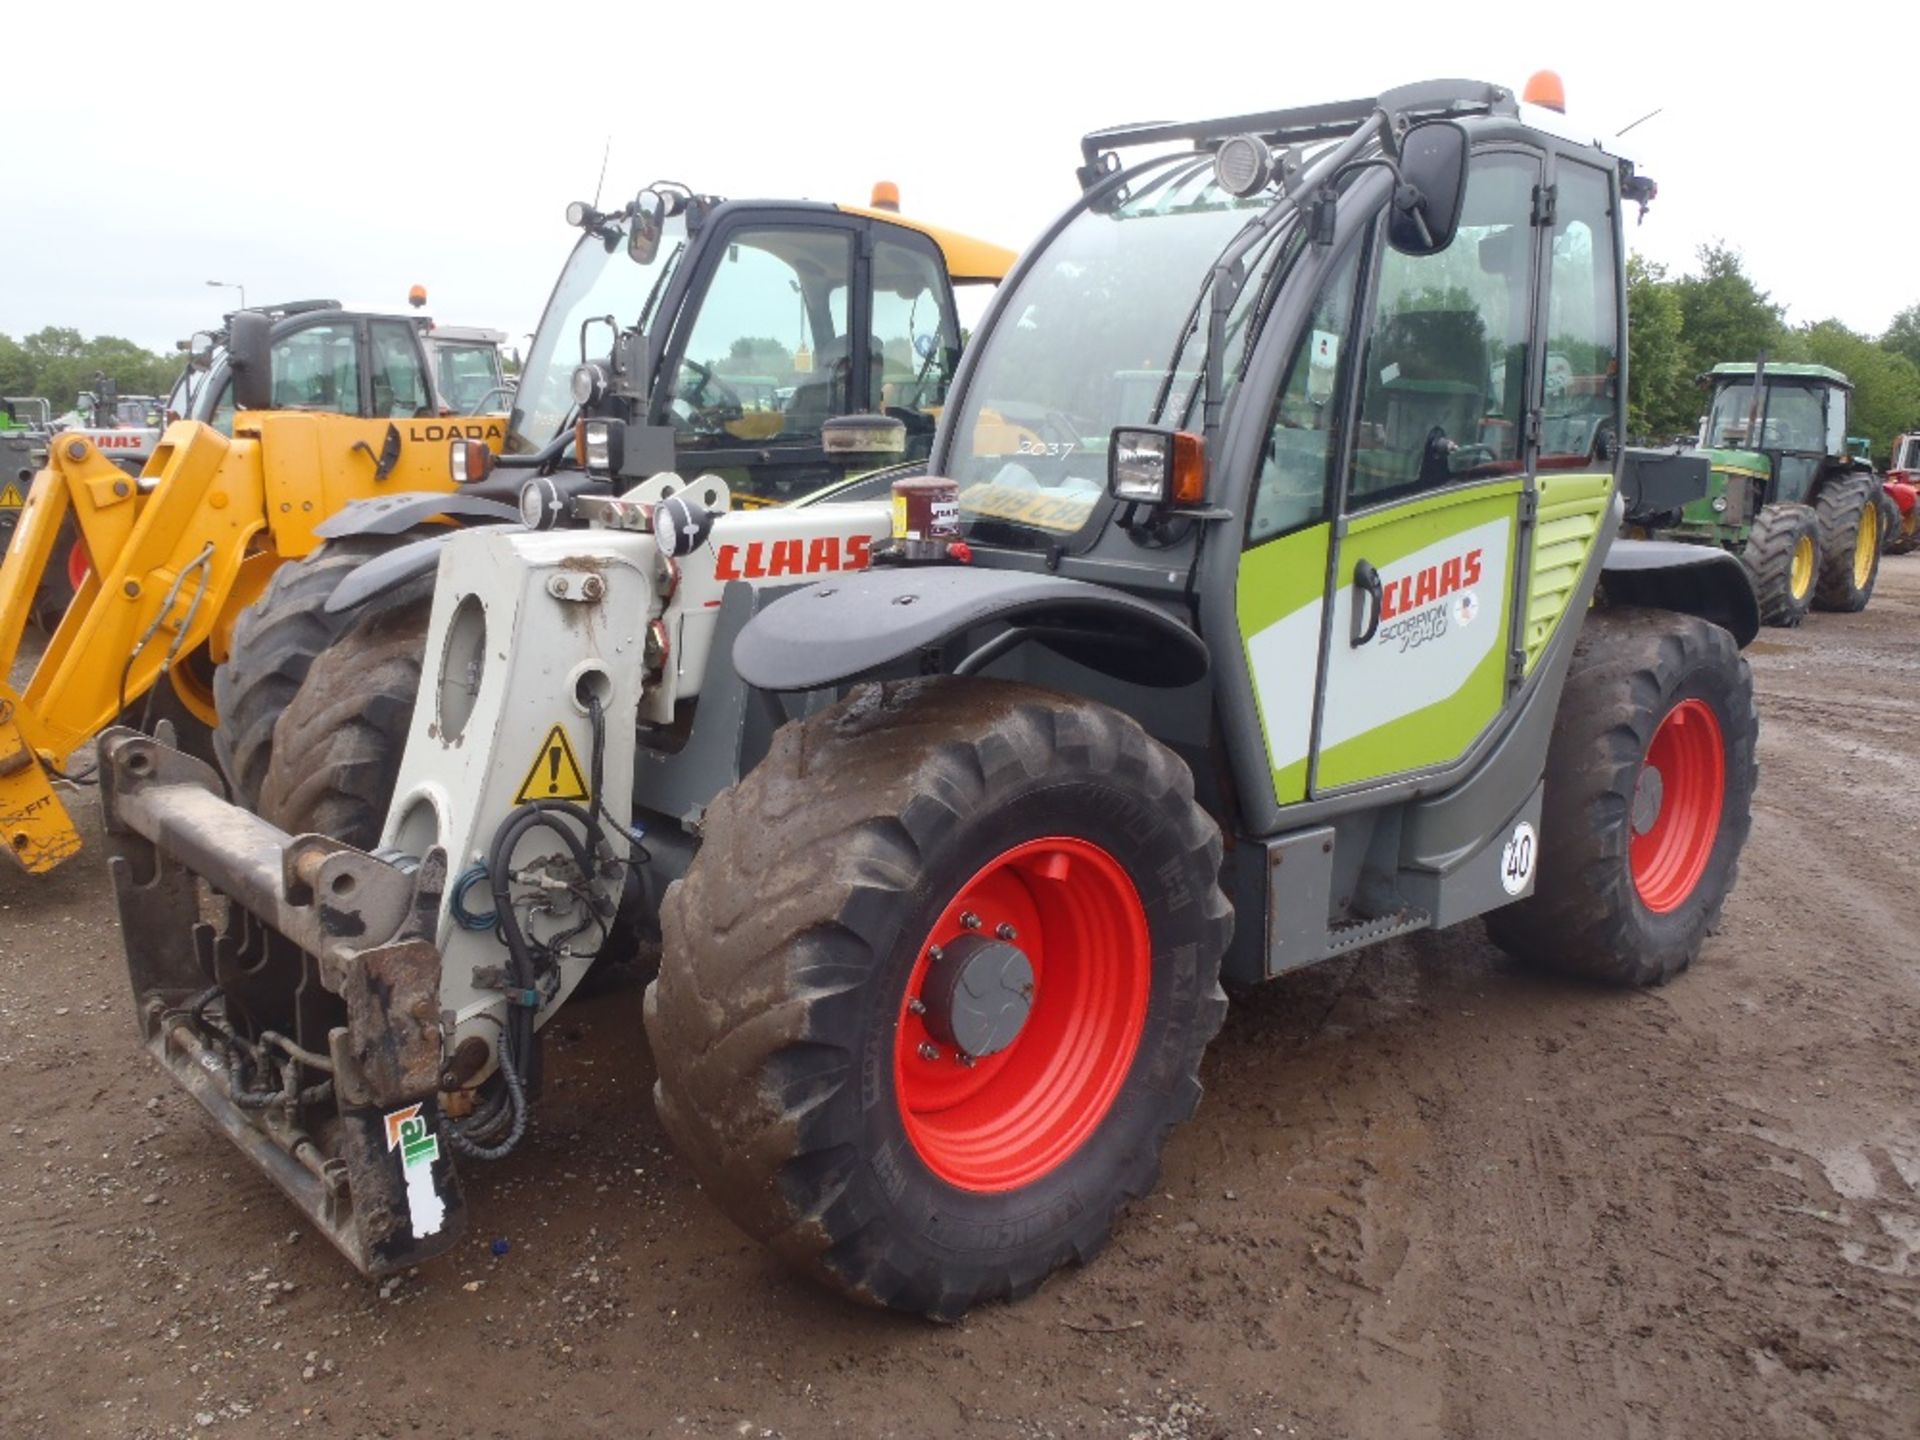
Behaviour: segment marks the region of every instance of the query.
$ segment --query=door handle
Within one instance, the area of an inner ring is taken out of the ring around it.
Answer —
[[[1361,624],[1362,611],[1357,596],[1353,612],[1351,645],[1354,649],[1366,645],[1378,633],[1383,605],[1383,586],[1379,573],[1373,565],[1364,558],[1355,564],[1353,579],[1354,587],[1370,598],[1371,604],[1367,612],[1364,630]]]

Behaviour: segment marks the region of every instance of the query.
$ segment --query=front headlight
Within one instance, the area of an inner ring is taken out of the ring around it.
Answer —
[[[575,442],[577,460],[589,472],[604,474],[618,470],[622,461],[624,425],[620,421],[609,419],[584,419],[576,423]]]
[[[1195,505],[1205,499],[1205,450],[1200,436],[1189,432],[1139,427],[1116,427],[1110,434],[1108,492],[1118,500],[1151,505],[1172,504]]]

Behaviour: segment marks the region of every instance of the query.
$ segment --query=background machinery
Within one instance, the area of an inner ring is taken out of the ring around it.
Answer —
[[[1760,363],[1717,364],[1707,377],[1711,401],[1698,438],[1699,451],[1712,462],[1712,481],[1708,494],[1693,501],[1659,530],[1675,539],[1718,545],[1740,555],[1752,575],[1765,624],[1797,626],[1812,608],[1856,612],[1866,607],[1877,579],[1884,525],[1879,489],[1861,442],[1848,439],[1851,385],[1843,374],[1820,365]]]
[[[982,322],[943,406],[925,473],[888,478],[886,499],[736,509],[719,475],[580,489],[551,516],[543,476],[527,481],[536,528],[467,529],[440,548],[419,695],[376,845],[353,846],[301,818],[363,782],[347,752],[317,744],[382,662],[378,615],[335,641],[292,701],[274,758],[261,817],[225,804],[212,769],[125,730],[102,741],[103,794],[135,999],[148,1048],[363,1271],[395,1271],[453,1244],[464,1216],[458,1163],[506,1155],[526,1133],[542,1078],[540,1038],[628,904],[660,926],[662,964],[645,1002],[661,1120],[709,1197],[795,1265],[859,1300],[940,1316],[1024,1292],[1101,1247],[1124,1204],[1151,1191],[1166,1136],[1198,1103],[1200,1059],[1226,1011],[1222,977],[1249,984],[1397,935],[1485,916],[1490,936],[1527,962],[1619,984],[1659,984],[1694,960],[1734,880],[1755,781],[1756,714],[1741,648],[1759,625],[1745,570],[1721,549],[1617,539],[1645,457],[1619,450],[1624,311],[1619,215],[1645,180],[1494,85],[1443,80],[1355,102],[1086,136],[1079,198],[1020,261]],[[613,353],[667,355],[678,398],[734,442],[717,366],[673,369],[677,343],[642,323]],[[582,449],[622,455],[635,429],[616,420]],[[1545,356],[1579,357],[1550,396]]]
[[[605,214],[583,203],[568,207],[568,222],[582,232],[555,285],[514,390],[500,457],[468,442],[451,452],[460,497],[392,492],[346,509],[317,528],[329,543],[305,562],[280,572],[235,629],[236,660],[217,677],[219,760],[243,805],[259,803],[280,718],[315,655],[351,624],[378,625],[381,659],[349,686],[361,702],[341,712],[327,743],[339,765],[315,768],[355,777],[347,789],[300,786],[302,826],[370,845],[378,836],[418,690],[435,567],[454,531],[439,521],[450,512],[469,525],[522,520],[540,529],[564,522],[577,495],[610,493],[690,467],[724,480],[733,504],[748,507],[851,494],[844,484],[879,465],[923,463],[959,359],[962,334],[956,288],[994,286],[1016,258],[1004,247],[879,208],[761,200],[733,201],[664,184],[644,188],[628,206]],[[741,556],[742,573],[758,574],[753,553]],[[884,496],[884,478],[865,487]]]
[[[446,475],[448,449],[456,439],[498,446],[505,432],[502,416],[445,417],[421,318],[346,311],[329,300],[234,312],[225,330],[196,336],[174,401],[187,407],[133,474],[116,460],[115,438],[145,431],[68,429],[47,442],[45,465],[27,487],[0,570],[0,808],[12,858],[30,870],[47,870],[76,851],[80,839],[52,781],[67,778],[73,752],[116,718],[172,720],[181,736],[204,751],[217,717],[213,681],[230,656],[234,623],[283,562],[316,549],[318,523],[353,499],[404,489],[453,489]],[[30,622],[51,632],[31,676],[16,692],[11,675]]]
[[[1885,550],[1892,554],[1907,553],[1920,543],[1920,506],[1915,503],[1920,493],[1920,433],[1905,433],[1895,437],[1890,453],[1882,489],[1891,506]]]

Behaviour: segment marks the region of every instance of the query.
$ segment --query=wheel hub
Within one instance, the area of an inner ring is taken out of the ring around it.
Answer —
[[[1654,764],[1645,764],[1636,784],[1631,813],[1631,824],[1635,835],[1644,835],[1651,831],[1659,819],[1664,801],[1664,781],[1660,770]]]
[[[1007,940],[969,932],[942,947],[930,965],[922,997],[926,1027],[935,1038],[969,1057],[984,1058],[1006,1050],[1019,1037],[1032,1011],[1035,988],[1034,967],[1025,952]]]

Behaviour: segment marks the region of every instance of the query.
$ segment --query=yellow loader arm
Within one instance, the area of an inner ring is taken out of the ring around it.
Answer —
[[[168,428],[140,478],[129,477],[80,435],[55,436],[46,468],[35,478],[0,568],[0,845],[29,872],[46,872],[79,850],[79,836],[51,780],[74,753],[165,677],[190,712],[209,727],[217,720],[206,675],[225,659],[234,621],[260,594],[275,567],[319,547],[314,528],[352,501],[405,490],[452,490],[446,454],[453,439],[481,438],[497,449],[504,435],[504,417],[384,421],[320,413],[242,411],[233,440],[203,423],[177,422]],[[15,691],[11,676],[39,588],[69,514],[89,568],[24,689]]]

